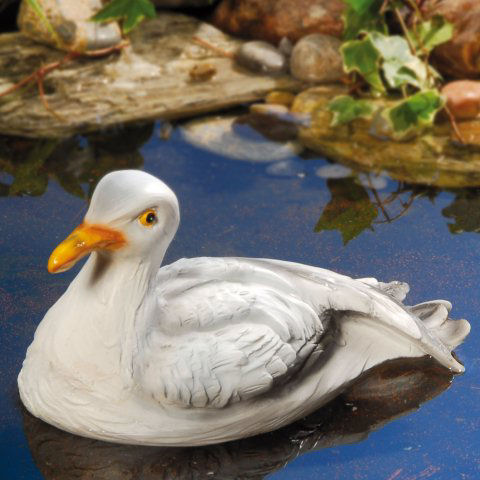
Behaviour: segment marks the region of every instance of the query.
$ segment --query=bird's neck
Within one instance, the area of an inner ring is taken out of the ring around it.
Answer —
[[[44,320],[48,342],[55,341],[48,348],[60,363],[69,368],[85,372],[95,372],[95,375],[104,378],[120,378],[124,386],[132,378],[133,363],[138,347],[137,342],[150,306],[156,296],[147,294],[153,288],[156,271],[158,266],[131,259],[114,259],[93,253],[65,293],[48,313]]]

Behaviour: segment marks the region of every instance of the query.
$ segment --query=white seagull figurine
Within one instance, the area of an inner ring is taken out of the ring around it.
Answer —
[[[204,258],[182,259],[161,268],[163,257],[179,226],[179,206],[174,192],[158,178],[140,171],[126,170],[109,173],[98,183],[83,223],[53,251],[48,263],[49,272],[65,271],[90,252],[90,257],[61,298],[51,307],[37,329],[18,378],[21,399],[29,412],[53,425],[78,435],[119,443],[180,446],[211,444],[259,434],[279,428],[310,413],[340,393],[365,370],[392,358],[431,356],[449,370],[460,374],[465,369],[450,353],[470,332],[468,321],[449,319],[450,302],[437,300],[410,307],[401,303],[409,288],[404,282],[381,283],[374,279],[355,279],[323,269],[279,260],[240,258]]]

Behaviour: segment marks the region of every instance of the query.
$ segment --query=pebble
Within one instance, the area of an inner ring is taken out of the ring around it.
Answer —
[[[327,83],[339,81],[344,75],[342,59],[340,52],[341,41],[335,37],[319,34],[312,34],[304,37],[294,46],[290,60],[290,70],[292,75],[299,80],[318,83]]]
[[[304,36],[313,33],[321,33],[341,37],[344,29],[344,24],[342,16],[346,8],[346,2],[342,0],[220,0],[211,18],[212,23],[222,31],[245,38],[268,41],[276,45],[285,37],[289,38],[294,43]]]
[[[280,104],[259,103],[257,104],[253,104],[248,108],[251,114],[262,116],[265,118],[269,118],[278,120],[298,126],[305,127],[309,127],[311,123],[311,116],[292,112],[284,105]]]
[[[236,53],[235,59],[238,64],[252,71],[260,73],[275,75],[284,74],[287,70],[287,61],[285,56],[275,47],[269,43],[262,41],[251,41],[243,44]]]
[[[454,117],[458,119],[473,119],[479,116],[480,112],[480,81],[466,80],[461,80],[448,83],[442,88],[441,93],[446,99],[446,105]]]
[[[283,37],[280,41],[278,45],[278,48],[281,53],[283,53],[286,57],[290,57],[291,54],[293,49],[293,44],[288,37]]]
[[[280,104],[258,103],[251,105],[249,109],[251,113],[259,114],[262,115],[266,115],[279,118],[285,118],[289,114],[289,110],[287,106]]]
[[[296,95],[290,92],[282,91],[271,91],[265,98],[265,102],[268,104],[276,104],[283,105],[289,107],[292,105]]]
[[[217,72],[216,68],[212,65],[208,64],[196,64],[190,69],[189,73],[189,77],[191,82],[204,82],[210,80]]]

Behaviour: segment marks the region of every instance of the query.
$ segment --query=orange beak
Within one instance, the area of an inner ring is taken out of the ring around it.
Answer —
[[[101,249],[108,250],[115,250],[120,248],[127,243],[125,238],[121,232],[99,225],[89,225],[84,223],[79,226],[62,242],[55,248],[50,257],[48,263],[48,271],[51,273],[58,273],[66,271],[72,267],[78,261],[86,255],[95,250]]]

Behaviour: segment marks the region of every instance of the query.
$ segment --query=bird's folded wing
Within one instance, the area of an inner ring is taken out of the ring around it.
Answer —
[[[320,314],[300,298],[295,288],[287,282],[279,280],[275,274],[259,267],[242,269],[233,259],[227,270],[222,263],[208,262],[201,276],[203,281],[194,278],[193,270],[179,270],[169,278],[168,288],[161,288],[166,282],[159,282],[160,317],[147,336],[141,359],[142,385],[144,390],[162,402],[188,407],[220,407],[265,393],[278,384],[287,381],[313,353],[319,354],[322,349],[321,341],[325,326]],[[248,282],[241,278],[249,269]]]

